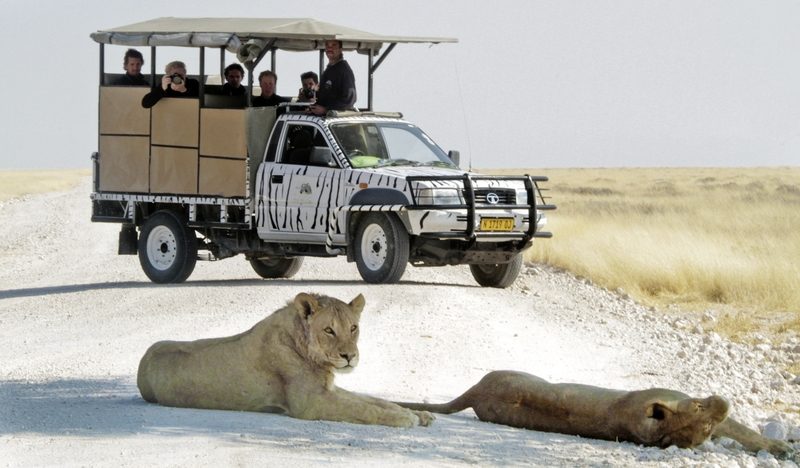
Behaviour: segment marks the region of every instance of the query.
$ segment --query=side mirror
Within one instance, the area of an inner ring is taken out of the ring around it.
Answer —
[[[448,153],[448,157],[456,166],[460,166],[460,152],[456,150],[450,150]]]

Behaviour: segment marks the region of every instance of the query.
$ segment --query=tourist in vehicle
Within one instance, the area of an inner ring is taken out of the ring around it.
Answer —
[[[145,95],[142,100],[142,106],[146,108],[152,108],[162,97],[186,98],[199,97],[199,83],[196,79],[187,78],[186,65],[180,61],[172,61],[165,66],[165,73],[161,80],[161,86],[154,87],[151,92]]]
[[[224,75],[226,82],[222,87],[222,94],[229,96],[242,96],[247,94],[246,87],[241,85],[244,75],[244,70],[242,66],[236,63],[234,63],[227,66],[224,70]]]
[[[298,94],[297,102],[315,102],[319,81],[318,76],[314,71],[309,71],[301,74],[301,87]]]
[[[308,110],[317,115],[324,115],[329,110],[349,110],[353,108],[357,98],[354,74],[348,63],[343,57],[342,42],[337,40],[325,40],[325,53],[329,62],[321,77],[315,103]]]
[[[111,84],[117,86],[149,86],[150,84],[147,80],[141,73],[141,69],[144,63],[143,55],[137,49],[128,49],[124,56],[123,69],[125,70],[125,74],[115,78]]]
[[[261,90],[261,95],[253,97],[252,102],[252,106],[256,107],[265,106],[277,106],[281,103],[290,102],[292,99],[282,97],[276,94],[277,75],[273,72],[269,70],[259,73],[259,82]]]

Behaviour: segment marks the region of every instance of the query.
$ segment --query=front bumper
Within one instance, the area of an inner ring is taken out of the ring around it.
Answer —
[[[403,215],[410,233],[417,236],[436,239],[455,239],[471,241],[489,241],[493,242],[520,241],[524,245],[533,237],[547,238],[552,237],[551,233],[542,230],[548,221],[542,211],[555,210],[555,205],[548,204],[537,182],[547,181],[547,177],[517,176],[481,176],[465,174],[460,176],[410,176],[406,179],[413,187],[418,187],[414,192],[414,203],[406,207]],[[430,189],[426,183],[437,183],[454,184],[462,191],[464,203],[445,205],[440,204],[432,205],[419,204],[417,195],[420,191]],[[475,195],[480,191],[495,190],[513,190],[512,184],[524,184],[526,203],[489,203]],[[514,226],[507,225],[501,230],[483,227],[482,220],[501,219]]]
[[[401,215],[405,217],[410,234],[422,237],[444,239],[456,239],[499,242],[515,240],[520,240],[526,237],[551,237],[551,233],[544,231],[547,221],[546,215],[537,211],[532,235],[531,230],[529,210],[476,210],[476,214],[470,217],[467,209],[416,209],[410,208]],[[481,230],[481,222],[484,219],[513,219],[513,228],[507,231],[489,230]]]

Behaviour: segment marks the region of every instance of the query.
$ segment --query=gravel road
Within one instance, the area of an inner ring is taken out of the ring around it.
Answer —
[[[749,454],[729,439],[709,442],[696,449],[660,449],[517,429],[478,421],[471,410],[438,418],[431,427],[406,430],[340,423],[300,421],[279,415],[167,408],[143,402],[135,385],[138,360],[151,343],[164,339],[188,340],[242,332],[301,292],[318,292],[348,301],[361,292],[368,301],[362,318],[359,368],[336,381],[344,388],[394,400],[446,401],[464,391],[492,369],[512,369],[533,373],[551,381],[569,381],[630,390],[656,386],[672,388],[701,397],[715,392],[731,400],[734,418],[773,437],[800,440],[800,378],[784,370],[800,358],[800,337],[796,334],[779,343],[736,344],[705,330],[715,318],[713,311],[698,319],[686,314],[656,312],[568,274],[539,266],[526,266],[517,282],[505,291],[478,287],[466,267],[409,268],[400,284],[373,286],[361,281],[355,266],[342,259],[307,259],[297,276],[289,280],[261,281],[242,257],[216,262],[200,262],[187,282],[177,285],[150,284],[139,267],[137,256],[116,256],[118,225],[90,223],[89,179],[74,190],[27,197],[0,203],[0,466],[220,466],[397,465],[444,466],[478,465],[797,466],[797,460],[777,460],[767,453]]]

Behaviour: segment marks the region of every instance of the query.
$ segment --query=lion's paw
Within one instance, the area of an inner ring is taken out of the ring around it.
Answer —
[[[788,443],[783,441],[777,440],[770,440],[769,442],[768,451],[774,455],[778,458],[783,459],[791,459],[794,455],[794,450],[792,446]]]
[[[435,420],[435,416],[431,413],[427,411],[419,411],[413,410],[414,414],[419,418],[419,426],[430,426],[433,422]]]

